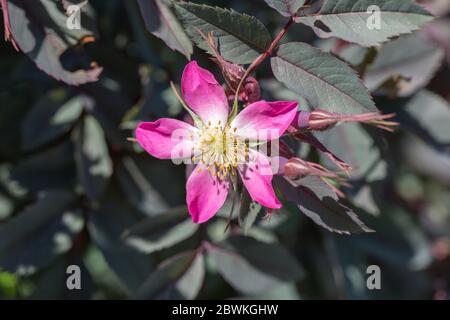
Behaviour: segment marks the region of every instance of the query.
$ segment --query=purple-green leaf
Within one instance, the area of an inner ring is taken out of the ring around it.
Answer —
[[[284,197],[289,201],[297,205],[301,212],[310,218],[318,225],[330,231],[343,234],[374,232],[364,224],[352,210],[341,202],[335,191],[331,188],[318,177],[306,177],[296,182],[295,184],[285,178],[277,177],[276,182]]]
[[[314,15],[298,17],[296,21],[302,23],[311,27],[317,35],[324,38],[335,37],[367,47],[377,45],[393,37],[401,34],[410,33],[433,19],[432,15],[412,0],[325,0],[325,1],[319,13]]]
[[[79,68],[74,71],[66,69],[61,60],[64,53],[76,46],[83,48],[82,43],[92,40],[95,36],[95,30],[82,24],[79,29],[69,29],[66,24],[68,18],[64,12],[62,4],[52,1],[47,1],[37,0],[33,1],[19,0],[8,0],[8,11],[12,36],[21,51],[27,54],[35,63],[37,67],[54,78],[70,85],[77,85],[97,81],[99,76],[103,68],[96,66],[92,67],[89,63],[87,55],[83,50],[79,50],[74,54],[72,64],[77,65],[82,64],[87,65],[85,69]],[[84,15],[80,9],[81,21],[91,21],[88,16]]]
[[[147,30],[151,33],[165,42],[167,46],[173,50],[177,50],[189,59],[193,51],[193,47],[191,42],[167,2],[163,0],[138,0],[140,8]]]
[[[305,4],[305,0],[265,0],[265,1],[268,5],[276,10],[282,15],[288,17],[294,16],[301,7]]]
[[[333,55],[311,46],[305,43],[295,42],[291,42],[280,46],[279,50],[271,60],[272,70],[276,78],[286,86],[299,94],[308,100],[312,107],[319,108],[338,113],[347,114],[355,114],[378,111],[367,90],[353,69]]]

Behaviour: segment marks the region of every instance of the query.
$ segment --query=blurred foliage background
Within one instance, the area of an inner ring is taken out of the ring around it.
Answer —
[[[64,299],[163,298],[202,299],[243,297],[283,299],[448,299],[450,292],[450,36],[449,1],[421,1],[441,17],[411,36],[403,36],[382,47],[374,61],[366,61],[367,49],[347,45],[338,54],[354,66],[364,64],[364,81],[372,92],[378,107],[387,112],[395,112],[402,127],[394,135],[355,125],[340,126],[317,136],[327,147],[357,168],[349,187],[345,191],[359,217],[377,233],[350,236],[335,234],[318,226],[292,203],[285,202],[283,208],[269,220],[256,210],[242,227],[235,221],[225,233],[230,206],[226,206],[212,221],[200,226],[192,224],[185,207],[185,167],[152,158],[127,139],[138,121],[150,121],[160,117],[185,117],[181,107],[169,87],[169,80],[179,84],[186,57],[170,49],[159,39],[146,31],[138,3],[133,0],[90,0],[88,17],[95,29],[96,41],[73,42],[59,58],[64,70],[103,68],[98,80],[76,86],[59,81],[41,71],[31,59],[6,42],[0,43],[0,299]],[[286,21],[262,1],[208,1],[204,3],[230,8],[256,16],[274,35]],[[256,73],[266,99],[302,99],[275,81],[267,61]],[[319,39],[305,26],[297,24],[289,32],[286,39],[311,43],[326,50],[336,49],[336,40]],[[82,290],[66,289],[66,267],[73,264],[81,266]],[[366,289],[366,267],[379,264],[382,274],[382,290]],[[192,58],[221,77],[218,68],[203,51],[195,48]],[[315,150],[301,144],[297,151],[303,158],[326,163]],[[80,79],[72,74],[68,77],[75,82]],[[54,52],[47,51],[50,61]],[[51,0],[59,6],[64,2]]]

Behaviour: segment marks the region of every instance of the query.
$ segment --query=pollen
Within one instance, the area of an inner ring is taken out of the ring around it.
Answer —
[[[228,125],[223,126],[220,121],[213,125],[210,121],[199,133],[199,138],[195,147],[195,154],[191,159],[196,163],[202,163],[212,175],[222,180],[226,179],[229,174],[234,175],[236,169],[240,163],[242,163],[248,159],[249,148],[245,140],[240,138],[236,134],[238,128],[232,128]]]

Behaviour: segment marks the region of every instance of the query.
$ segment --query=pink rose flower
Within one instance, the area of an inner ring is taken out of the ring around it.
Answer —
[[[257,101],[249,105],[235,117],[231,117],[227,97],[222,87],[210,72],[198,66],[197,62],[192,61],[185,67],[182,78],[182,95],[185,102],[198,118],[194,126],[179,120],[163,118],[153,122],[144,122],[139,124],[135,132],[137,140],[144,150],[158,159],[177,159],[194,161],[196,168],[188,178],[186,199],[190,215],[194,223],[203,223],[215,215],[225,202],[230,186],[230,177],[239,175],[253,200],[268,208],[277,209],[281,207],[272,186],[273,173],[270,161],[267,155],[255,149],[259,145],[279,138],[291,124],[297,112],[297,102],[280,101],[276,102]]]

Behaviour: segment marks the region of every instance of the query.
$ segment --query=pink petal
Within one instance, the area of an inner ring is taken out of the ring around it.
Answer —
[[[139,124],[135,132],[136,138],[143,149],[153,156],[160,159],[181,159],[191,157],[192,150],[197,133],[198,130],[185,122],[173,119],[163,118],[153,122],[144,122]]]
[[[237,128],[236,135],[240,136],[240,137],[253,140],[266,141],[277,139],[282,135],[292,122],[297,112],[298,103],[285,101],[267,102],[262,100],[251,104],[238,114],[231,124],[231,128]]]
[[[249,151],[249,161],[247,164],[239,166],[239,169],[242,180],[246,188],[253,200],[266,207],[276,209],[281,208],[281,204],[275,194],[272,184],[272,179],[273,177],[271,165],[267,157],[261,153],[251,149]]]
[[[206,124],[210,121],[215,125],[220,121],[224,126],[227,120],[229,111],[228,102],[224,90],[209,71],[198,66],[197,61],[193,61],[186,65],[183,73],[181,82],[182,86],[182,94],[184,99],[187,104],[202,120]]]
[[[205,222],[215,215],[224,203],[227,197],[229,188],[229,184],[228,180],[223,181],[214,176],[202,165],[198,165],[191,174],[187,182],[187,192],[186,201],[188,205],[188,209],[194,223],[201,223]],[[202,170],[199,172],[199,167]]]

